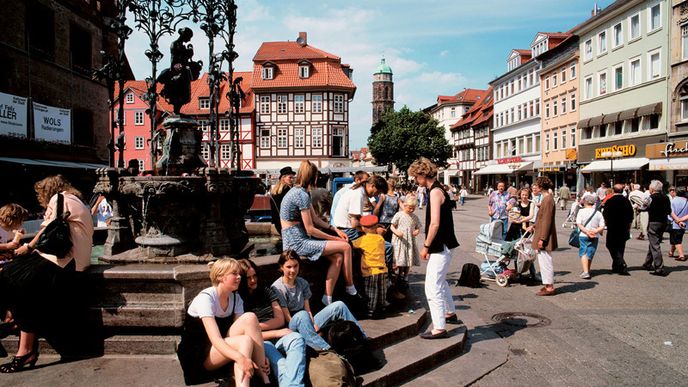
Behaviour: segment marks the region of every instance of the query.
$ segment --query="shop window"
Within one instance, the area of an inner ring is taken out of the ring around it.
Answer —
[[[602,124],[599,126],[599,130],[598,132],[599,136],[597,137],[603,138],[607,136],[607,131],[608,125],[606,124]]]
[[[640,119],[641,118],[637,117],[630,120],[631,125],[630,128],[630,132],[633,133],[638,132],[640,127]]]
[[[623,121],[618,121],[614,123],[614,134],[617,135],[621,135],[623,132]]]

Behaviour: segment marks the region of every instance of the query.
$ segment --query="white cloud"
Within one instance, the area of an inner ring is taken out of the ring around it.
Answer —
[[[446,57],[449,53],[449,51],[448,50],[444,50],[442,51],[438,54],[442,57]]]

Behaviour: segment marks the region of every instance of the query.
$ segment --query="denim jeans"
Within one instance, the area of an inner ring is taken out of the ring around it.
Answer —
[[[306,351],[305,342],[302,336],[295,331],[281,338],[274,344],[268,341],[264,342],[265,354],[270,362],[272,375],[275,375],[281,387],[303,387],[306,368]]]
[[[289,328],[293,331],[300,333],[303,337],[307,345],[317,351],[322,350],[328,350],[332,347],[316,332],[314,325],[306,311],[302,310],[293,315],[289,323]],[[324,308],[314,316],[315,325],[322,327],[328,323],[335,320],[346,320],[356,323],[361,331],[365,333],[363,329],[344,303],[340,301],[336,301]]]

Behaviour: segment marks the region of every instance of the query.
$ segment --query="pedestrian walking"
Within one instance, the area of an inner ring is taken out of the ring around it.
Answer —
[[[602,182],[596,192],[597,198],[598,196],[598,201],[600,202],[608,195],[606,183]]]
[[[468,192],[465,187],[462,186],[459,193],[460,203],[461,206],[464,206],[466,197],[468,196]]]
[[[686,199],[686,192],[685,187],[679,187],[676,191],[676,195],[671,202],[672,213],[671,216],[670,245],[671,243],[669,257],[675,257],[677,261],[686,261],[686,259],[682,245],[683,234],[685,233],[686,221],[688,221],[688,199]]]
[[[435,339],[448,337],[446,323],[461,323],[457,316],[453,298],[446,277],[452,255],[452,250],[459,246],[454,231],[454,224],[450,200],[446,192],[442,189],[442,185],[436,180],[438,169],[436,165],[426,158],[422,157],[412,163],[408,171],[408,176],[413,176],[418,184],[428,188],[430,199],[426,210],[425,239],[423,247],[420,253],[421,258],[428,261],[425,280],[425,292],[432,318],[432,331],[422,333],[420,337],[424,339]]]
[[[543,198],[538,211],[537,222],[534,222],[533,231],[532,248],[537,251],[537,255],[543,286],[537,294],[539,296],[551,296],[555,294],[554,281],[554,273],[551,252],[558,247],[555,220],[556,206],[550,191],[552,184],[551,180],[543,176],[537,178],[533,186],[534,193],[536,189],[542,193]]]
[[[578,211],[576,219],[576,223],[579,230],[579,257],[581,261],[582,272],[579,276],[583,279],[591,279],[590,268],[599,243],[599,238],[602,234],[605,227],[605,220],[603,216],[596,207],[596,199],[587,195],[584,200],[584,208]]]
[[[564,211],[567,207],[567,202],[569,201],[571,194],[569,189],[566,183],[563,183],[563,184],[559,191],[559,200],[561,205],[560,209]]]
[[[644,240],[647,233],[647,219],[648,215],[647,211],[647,207],[649,196],[646,192],[641,191],[641,187],[640,184],[633,184],[633,190],[629,194],[628,198],[631,203],[634,210],[634,215],[633,228],[640,230],[637,240]]]
[[[662,193],[663,184],[657,180],[652,180],[649,187],[650,195],[650,202],[647,208],[649,222],[648,227],[647,234],[649,242],[648,251],[643,268],[650,270],[650,274],[658,276],[667,276],[663,266],[663,259],[660,246],[667,223],[667,217],[672,213],[670,202],[668,197]]]
[[[613,188],[614,195],[608,199],[605,205],[603,213],[607,229],[606,244],[612,259],[612,272],[621,275],[629,275],[624,257],[626,242],[630,237],[630,230],[634,215],[634,211],[630,201],[623,196],[623,190],[624,188],[622,184],[615,184]]]

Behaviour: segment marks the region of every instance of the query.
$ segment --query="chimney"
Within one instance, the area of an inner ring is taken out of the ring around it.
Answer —
[[[307,32],[299,32],[299,35],[297,41],[301,46],[306,46],[307,44]]]

